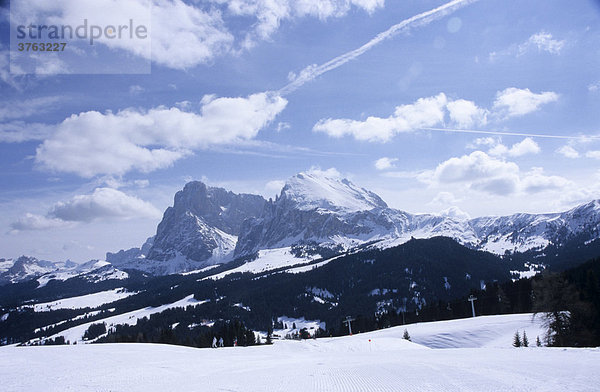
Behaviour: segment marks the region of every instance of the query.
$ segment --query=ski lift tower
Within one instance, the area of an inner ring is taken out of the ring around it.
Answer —
[[[473,317],[476,317],[474,306],[474,301],[478,299],[472,295],[470,295],[470,297],[468,299],[469,302],[471,302],[472,312]]]
[[[350,316],[347,316],[345,320],[342,322],[347,324],[349,329],[349,335],[352,336],[351,321],[352,321],[356,320]]]

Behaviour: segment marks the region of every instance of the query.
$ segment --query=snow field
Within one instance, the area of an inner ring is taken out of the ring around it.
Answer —
[[[125,298],[129,296],[137,294],[137,292],[128,292],[123,288],[118,288],[112,290],[104,291],[81,296],[66,298],[51,302],[35,304],[36,305],[26,305],[23,307],[33,307],[34,312],[40,312],[51,311],[59,309],[80,309],[88,307],[93,308]]]
[[[279,268],[302,263],[308,263],[321,257],[320,255],[313,255],[308,257],[296,258],[291,252],[291,246],[282,248],[259,250],[257,259],[246,263],[236,268],[203,278],[202,280],[209,279],[217,280],[234,273],[242,273],[244,272],[259,273]]]
[[[433,350],[404,340],[399,336],[378,337],[374,331],[371,346],[362,334],[349,337],[302,341],[277,341],[271,346],[202,349],[150,344],[118,344],[0,348],[2,391],[20,391],[107,391],[204,391],[283,391],[290,392],[323,391],[337,392],[406,391],[595,391],[600,382],[600,349],[554,349],[548,348],[508,349],[490,348]]]

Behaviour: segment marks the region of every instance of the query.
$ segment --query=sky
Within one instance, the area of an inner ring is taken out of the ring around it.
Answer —
[[[563,211],[600,196],[600,1],[530,0],[300,0],[63,0],[49,3],[41,0],[24,0],[1,3],[0,24],[0,257],[31,256],[56,261],[69,259],[80,262],[139,245],[155,232],[164,210],[172,204],[174,193],[191,179],[234,191],[274,197],[289,177],[306,170],[328,170],[380,195],[392,207],[413,213],[436,213],[467,217]],[[17,24],[79,25],[84,18],[104,28],[131,20],[147,28],[147,37],[135,39],[99,37],[95,42],[69,40],[63,53],[17,53],[16,44],[36,40],[29,36],[16,41]]]

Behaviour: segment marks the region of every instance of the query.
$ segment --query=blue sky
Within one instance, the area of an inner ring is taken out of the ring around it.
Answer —
[[[230,0],[154,0],[152,5],[151,56],[134,45],[99,40],[83,69],[77,60],[39,54],[38,73],[27,74],[11,63],[9,11],[3,8],[0,30],[0,258],[25,254],[52,260],[102,258],[105,252],[139,245],[152,234],[176,191],[192,178],[235,191],[275,195],[289,176],[312,168],[331,169],[380,195],[390,206],[408,211],[476,216],[562,211],[600,196],[600,2],[489,0],[448,2],[429,0]],[[74,23],[78,15],[98,15],[99,22],[111,23],[117,6],[123,15],[142,18],[144,0],[58,1],[51,12],[64,23]],[[417,21],[379,41],[372,41],[381,33],[417,15]],[[152,65],[149,74],[126,74],[129,63]],[[346,54],[347,59],[325,68],[319,66]],[[38,10],[26,13],[44,19],[50,15]],[[370,42],[374,44],[363,52],[351,52]],[[28,0],[27,7],[40,7],[41,1]],[[93,5],[113,12],[99,12]]]

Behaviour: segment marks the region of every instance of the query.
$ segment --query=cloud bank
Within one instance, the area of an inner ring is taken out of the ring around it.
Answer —
[[[322,132],[332,137],[351,136],[360,141],[381,142],[388,142],[397,134],[414,131],[420,129],[427,129],[444,131],[444,129],[432,129],[432,127],[446,124],[446,115],[448,115],[451,125],[463,127],[487,124],[489,117],[501,120],[524,115],[540,110],[543,105],[558,100],[559,96],[553,92],[534,93],[527,89],[520,89],[511,87],[497,93],[491,110],[480,108],[473,102],[462,99],[450,100],[443,92],[433,97],[421,98],[413,103],[397,106],[394,113],[390,116],[385,118],[370,116],[364,120],[338,119],[327,118],[319,120],[313,127],[313,131]],[[458,130],[452,130],[457,132],[480,133],[480,131]],[[513,153],[518,154],[518,150]]]
[[[272,93],[257,93],[247,97],[221,98],[206,95],[201,102],[202,106],[199,113],[185,111],[176,107],[157,107],[149,110],[127,109],[116,113],[91,111],[73,115],[57,125],[55,133],[41,144],[36,151],[36,163],[47,169],[75,174],[88,178],[100,174],[120,175],[133,170],[148,172],[169,166],[194,150],[252,139],[285,108],[288,101]]]
[[[146,218],[157,218],[161,217],[161,212],[150,203],[115,189],[103,187],[94,189],[92,194],[78,195],[65,202],[57,202],[45,216],[27,213],[21,218],[11,224],[12,229],[17,231],[38,230],[44,230],[63,227],[69,227],[82,222],[90,222],[100,219],[119,219],[124,220]]]

